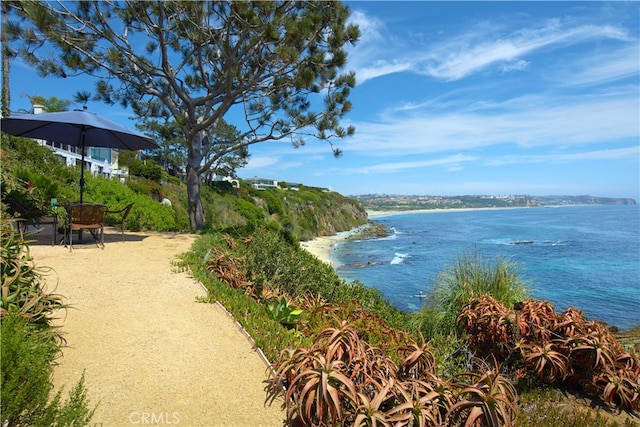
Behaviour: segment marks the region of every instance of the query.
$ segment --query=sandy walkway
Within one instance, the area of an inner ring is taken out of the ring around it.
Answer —
[[[31,251],[37,265],[52,267],[55,271],[48,274],[47,285],[60,294],[74,307],[61,322],[69,346],[55,371],[54,380],[56,386],[65,385],[67,390],[75,384],[84,370],[89,399],[98,405],[93,422],[103,426],[159,425],[204,426],[282,426],[284,417],[278,402],[269,407],[264,406],[265,396],[263,380],[267,378],[266,366],[226,313],[216,305],[197,303],[194,298],[207,295],[199,283],[185,273],[175,271],[172,262],[177,255],[189,249],[196,237],[182,234],[127,233],[126,242],[122,242],[114,230],[107,230],[104,251],[91,244],[74,247],[73,253],[61,246],[54,247],[44,244],[32,244]]]

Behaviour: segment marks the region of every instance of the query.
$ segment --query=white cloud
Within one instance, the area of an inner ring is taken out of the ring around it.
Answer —
[[[517,60],[517,61],[510,63],[505,64],[500,67],[501,71],[504,73],[508,73],[512,71],[522,71],[526,69],[530,64],[531,63],[523,60]]]
[[[371,79],[399,72],[411,70],[413,64],[406,62],[391,63],[384,61],[378,61],[370,66],[364,67],[357,71],[356,77],[358,84],[360,84]]]
[[[352,21],[361,26],[361,38],[357,45],[349,51],[349,63],[356,71],[356,75],[359,85],[373,78],[409,70],[435,78],[448,81],[458,80],[495,65],[501,72],[512,72],[526,70],[531,62],[522,58],[535,52],[579,44],[589,40],[604,40],[633,41],[625,30],[611,25],[580,25],[558,19],[550,19],[539,24],[533,24],[528,27],[511,29],[506,28],[504,23],[490,22],[481,22],[461,33],[438,43],[419,44],[410,48],[406,48],[406,40],[401,40],[390,36],[385,26],[378,20],[357,10],[352,16]]]
[[[466,110],[467,100],[461,98],[459,107],[444,112],[431,105],[430,108],[394,111],[374,122],[356,122],[356,135],[344,143],[344,149],[352,152],[356,151],[371,156],[407,155],[464,150],[507,144],[514,144],[524,147],[597,144],[606,141],[640,138],[640,117],[632,112],[638,112],[637,93],[630,92],[618,94],[614,91],[612,95],[566,97],[526,96],[501,102],[487,103],[485,107],[476,103]]]
[[[576,58],[566,64],[565,69],[558,73],[555,79],[560,81],[567,86],[580,86],[607,83],[617,80],[634,76],[637,77],[640,72],[640,51],[637,42],[629,46],[601,51],[585,57]]]
[[[557,153],[533,155],[511,155],[499,156],[484,163],[489,166],[501,166],[511,164],[536,163],[561,163],[575,161],[594,160],[599,161],[603,160],[622,159],[626,159],[636,161],[640,160],[640,148],[639,146],[614,149],[609,149],[572,153]]]
[[[343,169],[347,173],[356,173],[360,174],[396,172],[405,170],[438,166],[445,166],[453,170],[457,170],[461,169],[463,163],[477,160],[476,157],[460,154],[456,154],[447,157],[427,160],[417,160],[396,162],[382,163],[359,168]]]
[[[279,157],[263,156],[251,156],[247,164],[243,169],[244,171],[248,171],[262,168],[271,166],[275,164],[279,161]]]
[[[497,38],[493,35],[494,31],[490,25],[485,25],[446,41],[430,49],[422,60],[422,72],[430,76],[446,80],[458,80],[483,69],[493,64],[507,62],[521,64],[513,70],[521,70],[526,61],[517,59],[544,48],[551,48],[568,45],[574,45],[592,39],[604,39],[629,40],[624,31],[608,25],[603,26],[587,25],[566,28],[556,20],[552,20],[539,27],[527,28],[515,31],[505,37]]]

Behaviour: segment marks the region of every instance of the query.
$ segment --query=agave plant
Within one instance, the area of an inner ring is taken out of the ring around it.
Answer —
[[[275,320],[286,326],[292,326],[299,322],[301,316],[304,310],[298,309],[292,305],[291,306],[284,295],[280,300],[276,300],[268,304],[267,308]]]

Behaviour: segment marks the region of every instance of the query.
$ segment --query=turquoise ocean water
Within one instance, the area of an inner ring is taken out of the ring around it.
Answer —
[[[344,280],[358,280],[367,286],[378,288],[395,306],[412,312],[420,308],[422,300],[416,296],[420,291],[429,292],[438,274],[450,266],[462,254],[480,254],[483,259],[491,261],[501,256],[516,263],[534,298],[551,301],[558,313],[571,305],[583,310],[587,317],[604,321],[623,330],[640,325],[640,206],[589,205],[577,206],[460,211],[439,211],[381,216],[372,219],[391,228],[394,232],[386,238],[358,241],[346,241],[338,244],[331,257],[340,264],[335,270]]]

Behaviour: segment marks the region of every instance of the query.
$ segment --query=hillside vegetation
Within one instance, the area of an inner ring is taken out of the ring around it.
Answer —
[[[354,228],[367,222],[366,212],[358,203],[337,193],[303,186],[299,190],[281,189],[257,190],[243,183],[238,190],[227,183],[221,182],[202,186],[202,198],[208,230],[243,230],[249,232],[259,225],[270,223],[290,234],[292,239],[305,240],[322,235],[329,235]],[[77,202],[79,198],[79,171],[62,165],[49,149],[40,146],[30,139],[10,137],[2,134],[2,217],[11,217],[17,214],[16,204],[33,211],[48,208],[55,197],[57,204],[57,213],[64,222],[65,213],[62,207],[67,203]],[[148,167],[137,168],[141,176],[131,176],[123,181],[86,175],[84,201],[105,204],[112,210],[120,209],[130,203],[136,203],[125,224],[126,229],[133,231],[151,230],[162,231],[189,231],[186,185],[178,179],[158,170],[158,166],[149,161]],[[170,201],[171,205],[160,204],[164,197]],[[116,219],[107,216],[107,222]]]
[[[422,311],[411,315],[394,308],[377,290],[340,279],[332,268],[301,249],[298,241],[354,228],[367,222],[366,211],[354,200],[315,188],[256,190],[243,184],[237,190],[226,184],[203,186],[202,196],[208,228],[176,268],[188,269],[210,292],[202,302],[221,302],[253,338],[273,366],[274,374],[266,389],[268,399],[282,395],[289,425],[416,425],[593,426],[634,425],[640,405],[639,396],[640,358],[633,344],[621,343],[601,324],[585,318],[577,308],[557,314],[549,303],[529,299],[516,270],[506,261],[487,262],[479,258],[461,258],[442,274]],[[187,231],[185,186],[174,177],[143,173],[139,176],[120,181],[93,177],[87,180],[85,200],[106,204],[114,210],[134,201],[135,208],[126,225],[129,230]],[[3,217],[13,214],[11,201],[46,207],[54,196],[60,205],[77,199],[77,171],[60,167],[49,151],[26,140],[3,141],[2,201]],[[588,398],[603,411],[595,413],[579,405],[563,405],[565,392]],[[612,422],[613,410],[625,412]],[[172,205],[159,202],[166,197]]]

